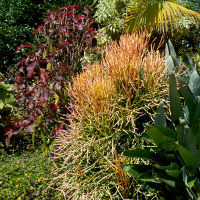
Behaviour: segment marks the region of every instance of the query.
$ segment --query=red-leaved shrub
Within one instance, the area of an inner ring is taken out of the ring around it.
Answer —
[[[96,47],[97,43],[96,39],[94,38],[96,31],[92,26],[94,22],[94,19],[90,17],[91,8],[87,5],[80,14],[76,11],[77,5],[65,6],[59,9],[59,11],[51,11],[47,13],[48,17],[44,19],[42,25],[32,32],[36,37],[39,48],[28,53],[26,57],[22,58],[18,63],[18,72],[16,72],[15,84],[17,89],[16,102],[18,105],[18,110],[22,118],[21,120],[12,122],[12,124],[15,124],[15,128],[10,129],[5,132],[9,137],[21,131],[31,132],[40,131],[42,136],[51,137],[50,135],[61,131],[59,120],[61,115],[67,112],[65,108],[68,100],[63,89],[75,74],[81,71],[82,66],[81,66],[80,61],[81,57],[93,47]],[[21,48],[30,47],[29,45],[22,45],[16,49],[20,50]]]

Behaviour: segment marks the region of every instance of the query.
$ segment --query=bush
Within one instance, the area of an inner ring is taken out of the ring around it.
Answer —
[[[149,185],[150,188],[157,190],[159,185],[162,188],[161,193],[165,199],[198,199],[200,192],[199,184],[200,180],[199,172],[200,160],[199,144],[200,116],[200,103],[199,99],[200,91],[200,77],[194,69],[189,79],[189,85],[179,78],[179,92],[177,90],[176,80],[174,74],[170,74],[170,98],[171,116],[170,118],[172,123],[170,127],[164,115],[164,111],[161,103],[158,109],[155,121],[155,125],[152,126],[146,125],[147,133],[150,138],[146,138],[149,144],[151,143],[151,149],[147,148],[142,150],[140,149],[125,151],[123,155],[134,158],[141,158],[149,161],[148,165],[140,164],[131,164],[124,167],[125,170],[132,176],[142,181],[144,185]],[[178,93],[184,98],[184,104],[182,104]]]
[[[124,19],[126,15],[126,9],[130,3],[132,1],[128,0],[115,0],[117,1],[109,0],[99,0],[96,6],[95,19],[99,26],[99,34],[97,35],[98,41],[100,44],[104,44],[113,40],[119,40],[120,36],[124,33],[125,33],[125,28]]]
[[[78,0],[47,0],[43,1],[33,0],[9,0],[9,2],[5,0],[0,0],[0,52],[1,56],[0,67],[0,71],[3,73],[10,70],[8,69],[16,65],[17,61],[23,56],[26,55],[27,51],[19,52],[15,51],[17,47],[21,44],[34,44],[34,37],[32,36],[32,32],[41,22],[46,16],[46,12],[49,10],[57,10],[61,7],[67,4],[69,5],[78,4],[80,5],[79,11],[81,11],[85,5],[92,5],[93,0],[82,1]]]
[[[6,140],[6,144],[8,147],[9,143],[9,138],[2,137],[2,132],[4,132],[8,127],[11,120],[13,120],[16,114],[15,99],[13,93],[13,91],[14,85],[6,84],[5,83],[3,80],[4,79],[2,76],[2,81],[0,81],[0,95],[1,93],[0,100],[0,130],[2,131],[0,137],[0,146],[5,143],[5,138]]]
[[[128,147],[140,147],[144,144],[140,137],[143,127],[140,120],[145,121],[151,121],[151,115],[152,111],[160,99],[165,95],[166,87],[164,80],[164,58],[150,46],[151,51],[147,50],[149,35],[143,34],[129,36],[124,34],[118,43],[114,42],[106,48],[106,52],[101,64],[89,66],[87,70],[74,78],[68,89],[68,93],[71,99],[71,114],[67,115],[70,125],[66,127],[66,131],[61,132],[56,140],[57,154],[58,158],[64,159],[62,167],[58,171],[57,179],[62,179],[62,183],[60,189],[74,199],[121,199],[120,195],[126,198],[130,197],[129,191],[131,186],[131,181],[121,167],[121,164],[127,162],[122,158],[121,153]],[[136,191],[139,186],[134,185]],[[144,116],[144,112],[149,113]]]
[[[144,189],[154,191],[159,191],[159,196],[165,199],[197,199],[199,195],[199,176],[198,167],[200,162],[199,143],[199,132],[200,104],[199,100],[200,90],[200,77],[194,64],[190,58],[189,61],[189,65],[183,64],[182,59],[177,56],[174,48],[170,40],[167,42],[165,54],[166,58],[165,64],[168,71],[169,79],[170,112],[166,118],[164,114],[163,103],[161,101],[157,110],[155,118],[154,125],[146,124],[146,130],[143,134],[143,137],[146,142],[143,149],[135,149],[124,152],[124,155],[132,158],[132,164],[126,165],[124,168],[130,175],[137,179],[139,184],[142,184]],[[177,76],[176,80],[174,73]]]
[[[77,5],[69,6],[65,6],[56,11],[49,12],[49,16],[44,20],[42,25],[35,29],[33,33],[36,34],[38,45],[38,49],[30,52],[18,63],[18,71],[15,75],[15,83],[17,88],[16,101],[18,105],[18,111],[23,119],[21,120],[12,122],[16,125],[16,129],[11,129],[4,134],[11,136],[14,133],[22,131],[30,132],[33,135],[33,144],[35,135],[39,129],[45,148],[49,145],[48,139],[51,144],[52,134],[55,135],[63,125],[58,123],[61,115],[67,112],[67,108],[64,108],[68,100],[63,89],[75,74],[81,71],[82,65],[81,67],[80,60],[85,52],[89,51],[92,46],[96,47],[95,30],[92,28],[93,20],[89,15],[91,10],[89,6],[84,8],[83,11],[78,13],[76,9]],[[25,47],[30,49],[31,45],[22,45],[17,48],[18,51]]]

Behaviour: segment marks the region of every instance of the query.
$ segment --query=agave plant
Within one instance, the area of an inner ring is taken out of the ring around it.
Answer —
[[[150,161],[148,165],[142,164],[130,164],[125,166],[124,169],[132,176],[153,188],[157,185],[161,185],[162,190],[166,192],[162,196],[173,199],[196,199],[200,198],[200,175],[199,171],[200,163],[200,77],[194,69],[188,80],[188,85],[179,77],[178,79],[179,87],[178,91],[177,89],[176,79],[174,73],[170,73],[169,84],[171,115],[171,125],[166,119],[164,113],[163,103],[160,103],[157,112],[154,126],[146,125],[147,132],[145,137],[147,142],[155,145],[150,149],[148,148],[125,151],[123,155],[133,158],[139,158]]]
[[[154,28],[161,30],[168,30],[169,26],[173,26],[173,25],[177,20],[179,18],[183,16],[185,16],[189,18],[195,24],[199,22],[200,17],[200,13],[197,12],[186,8],[178,3],[178,0],[134,0],[132,6],[128,9],[129,15],[126,19],[126,20],[128,27],[127,31],[131,33],[132,33],[138,30],[145,29],[149,30],[150,32]]]

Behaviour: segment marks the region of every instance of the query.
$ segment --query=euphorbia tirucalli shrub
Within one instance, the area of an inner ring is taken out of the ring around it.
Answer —
[[[60,184],[58,189],[64,192],[69,199],[143,199],[141,192],[138,192],[140,186],[130,180],[121,166],[127,161],[122,157],[123,149],[129,148],[142,148],[143,142],[140,137],[142,124],[144,120],[151,121],[151,114],[158,103],[164,97],[167,90],[165,79],[165,74],[164,57],[149,44],[150,35],[144,33],[131,35],[122,35],[119,42],[114,42],[107,46],[104,56],[101,63],[89,66],[85,71],[74,77],[72,84],[70,84],[67,92],[70,97],[70,114],[66,116],[70,122],[65,131],[56,138],[56,154],[57,158],[62,158],[63,164],[56,171],[57,179],[55,178],[55,182]],[[134,193],[129,193],[130,187],[134,187]],[[142,117],[144,119],[139,124]]]
[[[38,44],[38,48],[28,53],[27,56],[20,60],[18,64],[18,71],[15,80],[16,87],[18,91],[16,99],[22,119],[14,122],[16,126],[15,130],[11,129],[7,130],[6,134],[10,137],[20,131],[26,131],[35,133],[35,129],[40,131],[42,135],[43,141],[45,144],[45,137],[46,133],[55,134],[60,131],[63,125],[59,123],[59,115],[66,112],[64,109],[63,105],[67,103],[67,99],[63,90],[63,89],[71,79],[70,77],[81,71],[81,67],[80,60],[84,53],[96,46],[96,40],[94,37],[96,33],[95,29],[92,28],[94,21],[90,16],[91,8],[87,5],[80,14],[76,11],[77,5],[73,5],[71,6],[65,6],[59,9],[59,11],[52,11],[48,12],[48,17],[44,19],[42,25],[32,32],[34,33]],[[18,52],[21,48],[30,48],[30,45],[22,45],[17,48]]]

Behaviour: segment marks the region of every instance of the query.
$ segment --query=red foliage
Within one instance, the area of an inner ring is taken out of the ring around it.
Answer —
[[[42,122],[44,129],[52,130],[53,134],[60,132],[63,126],[58,124],[58,113],[66,113],[66,106],[64,103],[64,97],[63,88],[68,82],[67,78],[74,75],[81,70],[80,62],[80,58],[84,55],[84,51],[89,51],[91,47],[96,45],[96,39],[94,38],[96,31],[92,27],[94,20],[89,15],[91,8],[86,6],[81,14],[76,12],[77,5],[72,6],[65,6],[59,9],[59,11],[52,11],[48,12],[48,16],[38,28],[33,31],[37,40],[39,48],[28,53],[26,57],[22,59],[18,63],[18,67],[19,69],[15,79],[15,82],[18,92],[16,96],[19,111],[24,118],[21,122],[15,123],[15,128],[9,129],[6,133],[10,138],[14,132],[23,130],[31,132],[31,124],[37,122],[40,115],[42,116]],[[18,50],[25,47],[30,47],[30,45],[22,45],[16,49]],[[55,101],[55,94],[59,97],[59,101]],[[55,127],[59,127],[56,130]],[[24,123],[28,121],[29,123]]]
[[[23,48],[32,47],[29,45],[19,45],[21,46],[17,47],[16,51],[18,51]]]

